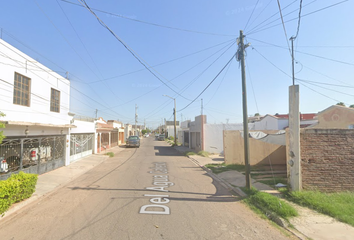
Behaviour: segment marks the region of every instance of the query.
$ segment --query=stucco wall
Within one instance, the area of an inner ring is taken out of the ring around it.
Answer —
[[[204,142],[205,140],[204,146],[204,150],[210,153],[214,153],[223,154],[224,149],[223,144],[223,131],[226,130],[242,130],[243,128],[243,124],[241,123],[239,124],[205,124],[204,127]]]
[[[270,163],[273,165],[286,165],[286,147],[281,145],[277,145],[265,142],[251,138],[249,138],[250,160],[250,165],[269,165]],[[231,130],[227,130],[223,132],[224,150],[224,158],[226,164],[244,164],[244,139],[242,136],[240,131]],[[278,131],[262,131],[262,132],[270,134],[277,132]]]
[[[317,125],[313,126],[313,128],[319,128],[338,129],[348,129],[349,125],[354,125],[354,109],[349,108],[340,106],[333,106],[318,114],[318,121],[319,121]]]
[[[70,90],[70,81],[52,71],[38,62],[0,39],[0,50],[5,57],[1,58],[1,61],[5,64],[0,64],[0,79],[3,80],[0,90],[1,102],[1,111],[7,115],[1,120],[8,121],[28,122],[60,125],[69,124],[71,118],[68,114],[69,112]],[[14,80],[15,72],[31,79],[30,92],[30,106],[25,106],[13,104]],[[60,91],[60,113],[50,111],[51,88]]]

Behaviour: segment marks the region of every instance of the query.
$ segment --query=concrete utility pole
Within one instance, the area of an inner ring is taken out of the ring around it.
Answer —
[[[174,112],[173,110],[174,118],[174,138],[175,144],[177,147],[177,139],[176,124],[176,99],[171,97],[167,95],[162,95],[169,98],[170,98],[174,100]]]
[[[242,88],[243,110],[243,116],[244,148],[244,153],[245,161],[246,173],[245,171],[246,179],[246,188],[251,189],[250,169],[249,156],[249,133],[248,124],[247,103],[246,85],[245,64],[245,56],[244,52],[246,47],[250,46],[249,45],[248,43],[245,48],[244,42],[244,37],[243,32],[244,31],[240,30],[240,35],[238,43],[239,48],[238,49],[237,56],[237,60],[241,62],[242,82]]]
[[[292,43],[292,73],[293,85],[289,87],[289,154],[290,159],[288,162],[290,170],[290,183],[292,191],[301,191],[302,189],[301,161],[300,138],[300,122],[299,99],[299,85],[295,85],[294,62],[294,55],[293,42],[295,39],[295,37],[291,37],[290,39]]]

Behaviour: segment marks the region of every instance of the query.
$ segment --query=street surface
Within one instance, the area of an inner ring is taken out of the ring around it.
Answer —
[[[0,240],[21,239],[71,239],[143,239],[218,239],[222,240],[233,239],[288,239],[284,234],[264,220],[260,218],[239,201],[238,197],[233,196],[220,185],[207,175],[205,171],[162,141],[157,141],[152,137],[141,140],[141,148],[128,148],[89,171],[63,187],[23,208],[0,222]]]

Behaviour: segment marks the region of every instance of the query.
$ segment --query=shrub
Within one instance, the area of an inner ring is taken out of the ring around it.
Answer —
[[[184,153],[186,156],[195,155],[197,154],[194,152],[189,151],[191,152],[186,152]]]
[[[14,203],[19,202],[25,199],[30,197],[34,192],[38,177],[36,174],[32,174],[21,172],[17,173],[19,174],[14,174],[10,176],[7,180],[0,181],[0,214],[2,214]]]
[[[114,153],[112,152],[108,152],[104,154],[107,155],[110,157],[114,157]]]
[[[172,136],[169,137],[170,140],[174,140],[174,137]]]
[[[205,151],[200,151],[199,150],[198,155],[205,157],[209,157],[209,153]]]

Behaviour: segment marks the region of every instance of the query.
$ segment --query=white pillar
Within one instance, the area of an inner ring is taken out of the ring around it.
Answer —
[[[69,127],[66,135],[65,142],[66,146],[65,144],[66,149],[65,154],[66,152],[65,157],[65,166],[68,166],[70,163],[70,153],[71,137],[71,130]]]

